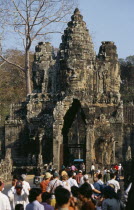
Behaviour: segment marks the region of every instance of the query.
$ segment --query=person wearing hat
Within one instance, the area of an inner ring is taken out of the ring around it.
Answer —
[[[21,181],[17,181],[11,188],[8,192],[8,195],[11,206],[11,209],[13,210],[15,209],[15,205],[18,204],[23,204],[24,208],[25,210],[25,208],[28,203],[28,199],[29,191],[24,188],[23,187],[23,186]]]
[[[40,184],[40,186],[42,193],[45,192],[46,192],[47,187],[49,183],[52,176],[49,172],[46,172],[43,180]]]
[[[59,179],[59,175],[56,171],[53,175],[53,180],[50,181],[47,187],[47,190],[46,191],[50,193],[54,194],[56,187],[60,186],[61,185],[62,187],[62,183]]]
[[[68,175],[66,171],[64,170],[66,169],[62,169],[60,175],[61,173],[61,177],[64,175]]]
[[[71,192],[71,188],[68,182],[67,183],[68,177],[68,175],[63,175],[62,178],[62,183],[63,187],[69,191],[70,192]]]
[[[11,210],[11,208],[9,200],[7,196],[2,193],[4,186],[4,184],[1,180],[0,183],[0,209],[3,210]]]
[[[90,183],[88,174],[85,174],[82,178],[80,185],[80,187],[85,183],[86,183],[90,184],[91,187],[93,192],[99,194],[102,192],[94,188],[96,187],[92,186],[94,185]],[[82,182],[82,180],[83,180],[83,181]]]
[[[47,192],[51,193],[52,197],[51,195],[51,200],[50,205],[54,207],[55,207],[56,202],[55,197],[55,190],[58,186],[62,185],[60,186],[63,186],[62,182],[59,180],[59,174],[56,172],[54,172],[53,176],[53,180],[50,181],[47,187]]]
[[[21,182],[22,180],[23,188],[26,188],[26,190],[30,191],[30,185],[26,180],[25,182],[26,176],[25,174],[22,174],[20,178]]]

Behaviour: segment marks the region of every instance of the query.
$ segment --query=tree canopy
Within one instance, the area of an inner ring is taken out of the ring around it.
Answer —
[[[125,103],[134,102],[134,55],[130,56],[129,56],[124,59],[119,59],[121,72],[121,81],[122,79],[121,86],[121,90],[122,98],[124,102]]]
[[[9,113],[10,104],[14,103],[18,103],[24,101],[26,97],[26,96],[25,76],[22,71],[15,66],[9,64],[5,62],[0,68],[0,111],[1,125],[3,125],[6,117]],[[5,57],[10,57],[10,59],[14,62],[18,63],[23,66],[25,56],[23,52],[16,50],[7,50],[5,53]],[[32,66],[33,58],[33,54],[30,54],[30,66]]]

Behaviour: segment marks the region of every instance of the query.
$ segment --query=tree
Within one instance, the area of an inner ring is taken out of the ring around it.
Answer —
[[[126,59],[125,59],[127,63],[129,63],[134,66],[134,55],[126,57]]]
[[[119,59],[121,72],[121,81],[122,79],[121,88],[121,92],[123,101],[126,103],[134,101],[134,56],[129,56],[124,59]]]
[[[12,62],[10,58],[5,58],[5,57],[1,52],[0,56],[3,61],[15,66],[25,73],[25,77],[26,83],[27,94],[31,94],[31,87],[29,59],[29,55],[31,47],[36,38],[40,36],[41,37],[45,38],[48,34],[55,33],[55,32],[60,33],[60,30],[54,30],[54,24],[60,23],[65,21],[65,19],[70,13],[74,7],[75,2],[74,1],[76,0],[1,0],[0,19],[0,23],[2,26],[2,28],[10,33],[15,35],[17,40],[19,40],[18,36],[18,34],[21,39],[21,43],[23,43],[24,50],[25,56],[25,62],[24,67],[22,66],[17,62],[16,63]],[[50,27],[50,25],[52,27],[52,31]]]
[[[1,118],[0,122],[0,126],[4,124],[5,119],[9,114],[10,108],[10,104],[15,103],[19,103],[25,100],[26,91],[25,80],[25,76],[23,72],[19,69],[13,65],[11,65],[6,62],[1,66],[0,71],[0,114]],[[10,57],[14,63],[19,62],[20,65],[23,66],[25,58],[24,52],[19,51],[15,50],[7,50],[5,53],[5,57]],[[33,57],[34,57],[33,54],[30,53],[30,68],[32,67]]]

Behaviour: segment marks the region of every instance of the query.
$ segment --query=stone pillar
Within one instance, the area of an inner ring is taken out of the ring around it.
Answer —
[[[42,168],[43,167],[43,163],[42,152],[42,141],[44,133],[44,131],[42,130],[39,135],[39,150],[38,159],[38,163],[37,164],[39,168]]]
[[[53,163],[54,169],[55,167],[58,171],[60,168],[60,142],[56,140],[55,142],[54,140],[53,149]]]
[[[87,125],[86,138],[86,171],[87,173],[91,170],[90,169],[93,159],[93,152],[94,154],[93,149],[94,135],[94,129],[92,125]]]

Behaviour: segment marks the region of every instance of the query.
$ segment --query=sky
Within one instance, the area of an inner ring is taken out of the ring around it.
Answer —
[[[80,11],[83,16],[83,18],[87,25],[87,27],[92,38],[94,44],[94,48],[97,54],[102,41],[113,41],[117,47],[117,51],[119,59],[120,58],[126,58],[127,56],[134,55],[134,0],[79,0],[78,7]],[[52,40],[53,45],[58,45],[55,47],[59,47],[58,46],[61,41],[60,36],[59,38],[55,38],[53,42]]]
[[[83,15],[83,19],[86,23],[88,29],[93,41],[94,47],[97,55],[101,44],[102,41],[113,41],[117,47],[117,51],[119,59],[120,58],[126,58],[127,56],[134,55],[134,0],[74,0],[78,2],[78,5],[76,5],[79,9],[82,15]],[[18,48],[16,47],[17,45],[19,50],[20,49],[19,44],[14,44],[14,41],[16,41],[16,39],[14,35],[10,36],[10,34],[9,34],[3,45],[7,46],[13,49],[14,48]],[[47,41],[50,41],[54,47],[58,48],[61,42],[61,34],[57,35],[58,34],[54,34],[52,38]],[[34,46],[31,51],[33,51],[35,47],[39,41],[36,41]],[[67,24],[63,25],[66,29],[67,25]],[[19,40],[17,37],[17,42],[19,42]],[[71,13],[70,15],[70,21],[71,19]],[[41,39],[40,41],[46,41]],[[63,30],[64,32],[64,27]]]

